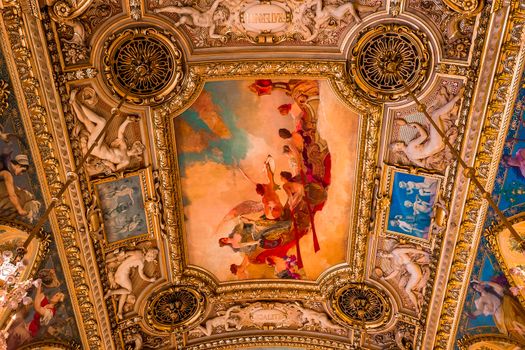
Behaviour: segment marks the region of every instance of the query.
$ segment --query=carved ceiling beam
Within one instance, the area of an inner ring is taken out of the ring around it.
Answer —
[[[504,142],[516,92],[520,76],[519,71],[524,62],[525,48],[522,29],[525,24],[525,7],[522,1],[518,1],[510,5],[510,13],[505,28],[505,32],[502,46],[505,50],[501,52],[495,74],[494,82],[491,90],[483,129],[486,136],[482,137],[477,149],[475,166],[478,172],[478,177],[487,189],[491,189],[500,159],[492,156],[500,153]],[[467,198],[463,213],[463,220],[460,226],[454,249],[454,255],[448,280],[434,345],[434,349],[448,349],[454,340],[459,320],[457,316],[461,311],[468,286],[467,282],[469,278],[480,237],[483,223],[487,213],[487,205],[478,205],[483,200],[482,193],[478,191],[475,184],[470,183],[467,190]]]

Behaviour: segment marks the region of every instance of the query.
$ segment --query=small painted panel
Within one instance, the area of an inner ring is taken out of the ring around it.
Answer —
[[[388,218],[387,231],[408,235],[417,238],[428,239],[432,220],[434,206],[436,199],[439,186],[439,179],[429,177],[399,172],[395,172],[392,186],[391,201]]]
[[[245,80],[237,81],[209,82],[191,108],[174,120],[184,208],[187,249],[190,263],[208,270],[220,280],[271,278],[315,280],[323,271],[345,260],[351,213],[357,157],[359,117],[342,104],[327,82],[311,80]]]
[[[96,184],[96,189],[103,217],[104,229],[108,243],[112,243],[148,233],[147,216],[145,212],[144,203],[143,180],[140,174],[136,174],[128,177],[116,180],[106,181]]]

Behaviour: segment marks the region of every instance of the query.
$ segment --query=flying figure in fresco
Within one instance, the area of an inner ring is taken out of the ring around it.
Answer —
[[[504,163],[508,166],[512,167],[516,167],[519,169],[520,173],[524,178],[525,176],[525,148],[520,148],[516,153],[514,156],[504,156],[503,159]]]
[[[126,143],[124,135],[126,128],[130,123],[139,121],[138,116],[128,116],[120,125],[117,132],[117,136],[109,145],[104,141],[105,135],[101,137],[99,143],[95,142],[105,127],[107,120],[99,115],[83,104],[78,101],[77,96],[80,90],[76,89],[71,92],[70,103],[78,119],[84,126],[87,132],[87,141],[85,151],[95,144],[91,155],[100,159],[107,168],[112,172],[117,172],[123,170],[129,166],[133,157],[140,158],[146,147],[139,141],[135,141],[129,149]],[[84,102],[92,106],[96,104],[97,98],[95,92],[90,88],[83,88],[83,95]]]
[[[249,89],[259,96],[270,95],[275,90],[283,90],[292,97],[293,103],[280,105],[276,111],[281,115],[291,118],[296,129],[292,131],[282,128],[275,131],[283,142],[280,164],[288,164],[290,168],[280,169],[278,179],[275,178],[276,168],[276,161],[272,155],[268,155],[264,162],[265,183],[253,181],[239,168],[245,178],[255,185],[256,193],[261,196],[260,205],[250,199],[243,201],[228,212],[218,226],[216,232],[219,236],[218,243],[223,248],[229,247],[234,253],[242,256],[242,262],[230,265],[230,272],[239,279],[249,278],[250,265],[265,265],[273,270],[274,275],[278,278],[293,279],[300,279],[303,266],[299,243],[303,237],[312,232],[314,253],[320,249],[315,228],[315,213],[321,211],[327,199],[327,191],[330,184],[330,173],[331,163],[327,143],[321,138],[317,129],[317,119],[316,108],[307,105],[312,101],[318,101],[319,89],[317,82],[297,80],[291,80],[287,82],[274,82],[270,80],[262,80],[250,85]],[[221,231],[223,223],[239,220],[234,228],[225,237]],[[295,253],[289,251],[295,248]]]
[[[521,305],[506,289],[504,285],[495,281],[481,281],[473,280],[470,285],[475,291],[479,293],[479,297],[474,300],[475,311],[467,314],[469,318],[474,319],[479,316],[492,316],[495,324],[499,331],[506,335],[519,340],[525,343],[525,311]]]
[[[15,182],[15,177],[24,174],[28,170],[30,165],[28,156],[24,154],[17,154],[14,159],[10,153],[0,155],[0,217],[7,219],[11,219],[17,216],[26,217],[30,222],[34,221],[40,209],[41,203],[35,200],[33,194],[17,186]]]

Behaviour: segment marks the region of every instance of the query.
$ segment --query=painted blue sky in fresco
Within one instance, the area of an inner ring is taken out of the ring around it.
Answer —
[[[200,162],[210,160],[233,166],[237,165],[246,155],[248,150],[247,136],[245,131],[237,126],[237,121],[240,117],[233,110],[228,107],[236,104],[239,97],[235,94],[225,94],[224,91],[237,91],[239,84],[247,84],[243,81],[223,81],[219,82],[207,82],[203,89],[209,93],[214,104],[220,108],[219,112],[222,119],[231,134],[231,137],[225,138],[217,137],[209,127],[203,120],[197,111],[192,107],[176,118],[180,118],[189,124],[195,132],[203,132],[207,134],[207,148],[202,152],[179,152],[179,166],[180,174],[183,178],[186,173],[186,167],[196,162]]]

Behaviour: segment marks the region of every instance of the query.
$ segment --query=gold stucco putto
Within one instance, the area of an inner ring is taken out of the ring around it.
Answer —
[[[173,37],[168,33],[160,31],[154,28],[134,28],[127,29],[108,38],[105,45],[104,69],[106,82],[114,92],[121,96],[127,95],[133,103],[150,105],[164,102],[170,94],[183,79],[183,66],[182,53]]]
[[[431,59],[427,39],[424,33],[402,25],[394,24],[382,24],[375,27],[367,29],[362,33],[351,51],[350,73],[363,96],[370,99],[380,101],[395,101],[406,95],[404,91],[404,84],[413,89],[419,89],[425,81],[427,77]]]

